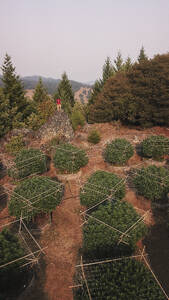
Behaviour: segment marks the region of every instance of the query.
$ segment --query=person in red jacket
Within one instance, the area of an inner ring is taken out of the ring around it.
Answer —
[[[61,101],[63,100],[59,99],[56,99],[57,109],[57,111],[61,111]]]

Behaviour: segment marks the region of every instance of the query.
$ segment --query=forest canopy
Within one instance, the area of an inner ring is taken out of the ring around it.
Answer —
[[[153,59],[146,59],[134,64],[129,71],[121,70],[117,72],[108,79],[105,84],[92,103],[89,103],[89,107],[88,122],[108,122],[114,120],[121,120],[123,123],[128,124],[140,125],[144,127],[147,127],[155,125],[160,125],[169,126],[169,54],[155,56]]]

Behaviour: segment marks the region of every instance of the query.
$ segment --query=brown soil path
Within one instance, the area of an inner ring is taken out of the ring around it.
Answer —
[[[65,191],[64,198],[61,204],[55,211],[53,215],[53,224],[46,229],[42,237],[42,242],[43,246],[48,246],[46,253],[45,259],[46,263],[46,278],[45,289],[50,299],[55,300],[66,300],[73,299],[71,286],[73,285],[73,276],[75,271],[75,267],[78,251],[81,245],[82,237],[81,229],[80,225],[82,222],[79,215],[80,207],[80,203],[78,197],[71,197],[78,194],[78,187],[75,180],[72,180],[65,184]]]

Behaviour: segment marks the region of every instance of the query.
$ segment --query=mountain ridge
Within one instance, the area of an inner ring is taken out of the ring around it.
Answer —
[[[34,75],[30,76],[26,76],[20,77],[20,78],[23,83],[25,91],[26,90],[30,90],[35,88],[38,82],[39,78],[41,78],[44,86],[45,86],[49,94],[53,95],[56,91],[58,85],[61,80],[62,79],[55,79],[51,77],[46,77],[37,75]],[[82,83],[74,80],[70,80],[70,84],[71,82],[73,92],[75,92],[81,88],[82,87],[87,87],[87,88],[91,87],[91,85],[86,83]],[[2,86],[2,79],[1,81],[2,75],[0,75],[0,86]]]

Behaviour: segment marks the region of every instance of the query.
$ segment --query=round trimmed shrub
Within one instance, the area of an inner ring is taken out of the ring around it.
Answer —
[[[133,181],[136,188],[139,194],[154,202],[157,202],[162,203],[166,202],[167,195],[169,192],[169,170],[163,167],[158,167],[154,165],[150,165],[152,166],[145,168],[144,167],[138,170],[136,176],[135,176]]]
[[[18,218],[22,215],[23,217],[26,216],[30,219],[34,216],[42,212],[46,213],[51,212],[56,208],[56,206],[60,204],[63,194],[63,186],[58,182],[53,180],[49,177],[45,177],[41,176],[42,177],[35,177],[29,178],[22,182],[15,188],[10,200],[8,207],[10,215],[15,216]]]
[[[83,127],[85,123],[85,118],[81,111],[80,110],[76,110],[72,112],[71,119],[73,130],[76,130],[78,127],[79,126]]]
[[[111,142],[112,143],[107,144],[107,145],[103,153],[103,154],[105,161],[106,161],[112,164],[122,165],[126,163],[127,160],[133,156],[134,152],[133,146],[132,146],[130,142],[125,139],[116,139]]]
[[[15,166],[8,170],[8,174],[15,179],[18,179],[23,178],[32,174],[38,173],[41,174],[46,171],[46,157],[39,149],[35,149],[31,148],[29,149],[24,149],[19,152],[16,157],[14,161],[15,162]]]
[[[67,144],[62,144],[57,147],[53,158],[54,164],[54,166],[62,172],[65,173],[75,173],[79,171],[81,167],[85,166],[88,162],[88,158],[84,150],[82,150],[71,144]]]
[[[169,138],[162,136],[151,136],[143,140],[142,145],[141,143],[142,149],[142,155],[146,157],[151,158],[158,160],[163,158],[164,156],[169,154]]]
[[[96,258],[112,257],[117,256],[128,255],[132,254],[135,250],[137,241],[141,239],[145,235],[147,231],[145,224],[141,222],[127,234],[130,236],[124,236],[123,239],[124,243],[122,242],[118,244],[121,234],[120,232],[114,230],[100,222],[95,219],[97,219],[105,223],[110,226],[115,228],[123,233],[128,229],[135,223],[140,219],[140,215],[137,214],[132,205],[124,201],[118,201],[114,204],[115,203],[109,203],[106,205],[102,205],[94,212],[90,216],[87,224],[83,228],[83,248],[82,250],[85,256],[93,258],[98,257]]]
[[[84,267],[85,274],[91,296],[92,299],[123,300],[133,300],[137,299],[139,300],[146,299],[153,300],[157,299],[160,300],[164,300],[165,298],[163,293],[150,272],[144,265],[143,263],[134,259],[126,259],[126,260],[111,262],[102,264],[98,264]],[[74,300],[89,299],[86,285],[83,279],[82,286],[74,289]]]
[[[88,142],[95,144],[99,143],[101,139],[100,134],[98,131],[99,130],[94,129],[92,130],[91,130],[88,136]]]
[[[97,204],[111,195],[112,199],[112,202],[115,198],[117,200],[121,200],[125,195],[125,187],[124,180],[115,174],[103,171],[95,171],[97,172],[93,173],[84,185],[80,192],[80,198],[81,204],[89,208]]]

